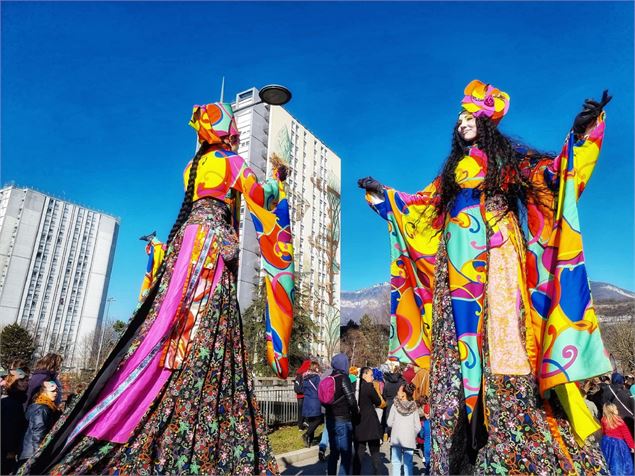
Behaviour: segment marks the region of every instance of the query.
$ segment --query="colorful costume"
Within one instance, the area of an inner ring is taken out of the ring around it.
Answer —
[[[238,207],[235,192],[242,193],[253,218],[262,254],[269,298],[267,330],[270,363],[284,378],[287,370],[287,346],[292,324],[293,260],[287,203],[282,185],[277,179],[270,179],[262,186],[241,157],[223,148],[219,135],[237,134],[230,105],[221,103],[195,108],[191,124],[198,132],[199,141],[214,145],[199,158],[191,213],[170,243],[160,268],[153,259],[148,288],[122,339],[86,391],[66,413],[35,456],[25,466],[23,473],[84,474],[176,474],[250,474],[277,473],[277,466],[266,436],[266,428],[254,396],[249,359],[246,354],[236,293],[236,277],[239,243],[230,205]],[[185,171],[185,184],[189,181],[190,163]]]
[[[611,367],[599,333],[586,273],[576,203],[592,171],[600,150],[604,129],[603,114],[586,137],[576,142],[571,133],[560,155],[553,160],[519,148],[516,153],[525,157],[519,165],[524,178],[532,183],[537,195],[527,203],[527,227],[522,227],[517,215],[510,210],[503,193],[487,196],[481,189],[487,173],[488,156],[474,144],[455,168],[455,179],[460,188],[446,216],[436,217],[436,206],[440,198],[441,177],[413,196],[385,187],[382,197],[366,194],[372,208],[389,223],[391,257],[391,334],[390,353],[393,359],[431,369],[432,473],[463,473],[473,470],[486,473],[594,473],[605,470],[603,460],[596,447],[583,447],[585,438],[598,429],[573,382],[611,371]],[[462,108],[476,116],[485,115],[497,123],[509,108],[509,95],[475,80],[466,87]],[[476,465],[472,468],[465,457],[469,453]]]

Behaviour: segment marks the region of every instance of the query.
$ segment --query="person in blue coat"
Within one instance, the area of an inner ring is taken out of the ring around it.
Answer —
[[[26,460],[34,454],[59,415],[58,407],[55,402],[59,392],[58,387],[55,381],[49,380],[42,383],[38,392],[35,396],[34,401],[28,407],[25,415],[28,423],[28,427],[24,436],[20,461]]]
[[[304,402],[302,408],[302,414],[303,418],[309,426],[303,436],[306,447],[310,447],[313,441],[315,431],[322,422],[323,418],[321,410],[321,404],[318,397],[318,386],[320,382],[320,365],[316,362],[312,360],[309,370],[303,374],[303,384]]]

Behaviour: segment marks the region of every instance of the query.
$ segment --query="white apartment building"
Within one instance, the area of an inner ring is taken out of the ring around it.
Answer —
[[[240,109],[258,101],[258,89],[252,88],[237,95],[233,105],[238,127],[241,132],[241,140],[238,152],[249,164],[260,180],[271,175],[270,157],[275,153],[289,165],[290,171],[286,188],[290,207],[296,270],[302,286],[300,293],[304,298],[304,305],[319,328],[318,340],[310,344],[311,355],[329,358],[339,351],[340,300],[340,274],[341,160],[335,153],[282,107],[262,104]],[[246,309],[253,301],[260,277],[260,259],[254,229],[249,216],[243,210],[241,214],[244,218],[241,231],[241,259],[239,273],[238,297],[242,309]]]
[[[114,217],[67,202],[28,188],[21,188],[11,185],[0,189],[0,326],[17,323],[29,330],[36,340],[36,357],[41,356],[50,351],[63,354],[65,367],[80,367],[86,351],[87,341],[102,322],[118,229],[118,220]]]

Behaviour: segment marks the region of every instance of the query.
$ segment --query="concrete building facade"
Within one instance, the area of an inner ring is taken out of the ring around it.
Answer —
[[[282,107],[259,104],[252,107],[246,107],[258,101],[258,90],[254,88],[238,94],[233,105],[236,112],[237,125],[241,132],[241,140],[238,152],[247,162],[261,180],[271,175],[272,167],[270,160],[273,154],[278,155],[291,168],[286,187],[290,207],[296,270],[300,284],[299,295],[303,300],[303,305],[318,327],[318,339],[310,344],[310,350],[312,355],[327,358],[339,351],[339,327],[340,321],[341,159],[309,130]],[[253,301],[260,278],[260,259],[253,224],[243,209],[242,214],[244,218],[241,233],[241,257],[238,292],[241,309],[246,309]]]
[[[0,326],[17,323],[29,330],[36,340],[36,357],[41,356],[48,352],[60,352],[64,357],[64,367],[73,368],[80,367],[87,347],[87,342],[102,323],[119,224],[117,218],[26,188],[11,186],[0,189]]]

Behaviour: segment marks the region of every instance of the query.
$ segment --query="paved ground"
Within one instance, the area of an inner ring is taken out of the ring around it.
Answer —
[[[327,463],[318,461],[317,452],[316,455],[298,462],[286,464],[286,468],[282,472],[283,475],[325,475],[327,470]],[[390,446],[388,442],[381,445],[381,460],[383,467],[382,475],[391,475],[390,454]],[[361,474],[372,475],[373,471],[372,463],[367,449],[362,464],[362,469]],[[423,465],[421,457],[415,453],[414,462],[414,474],[419,475],[423,474]]]

